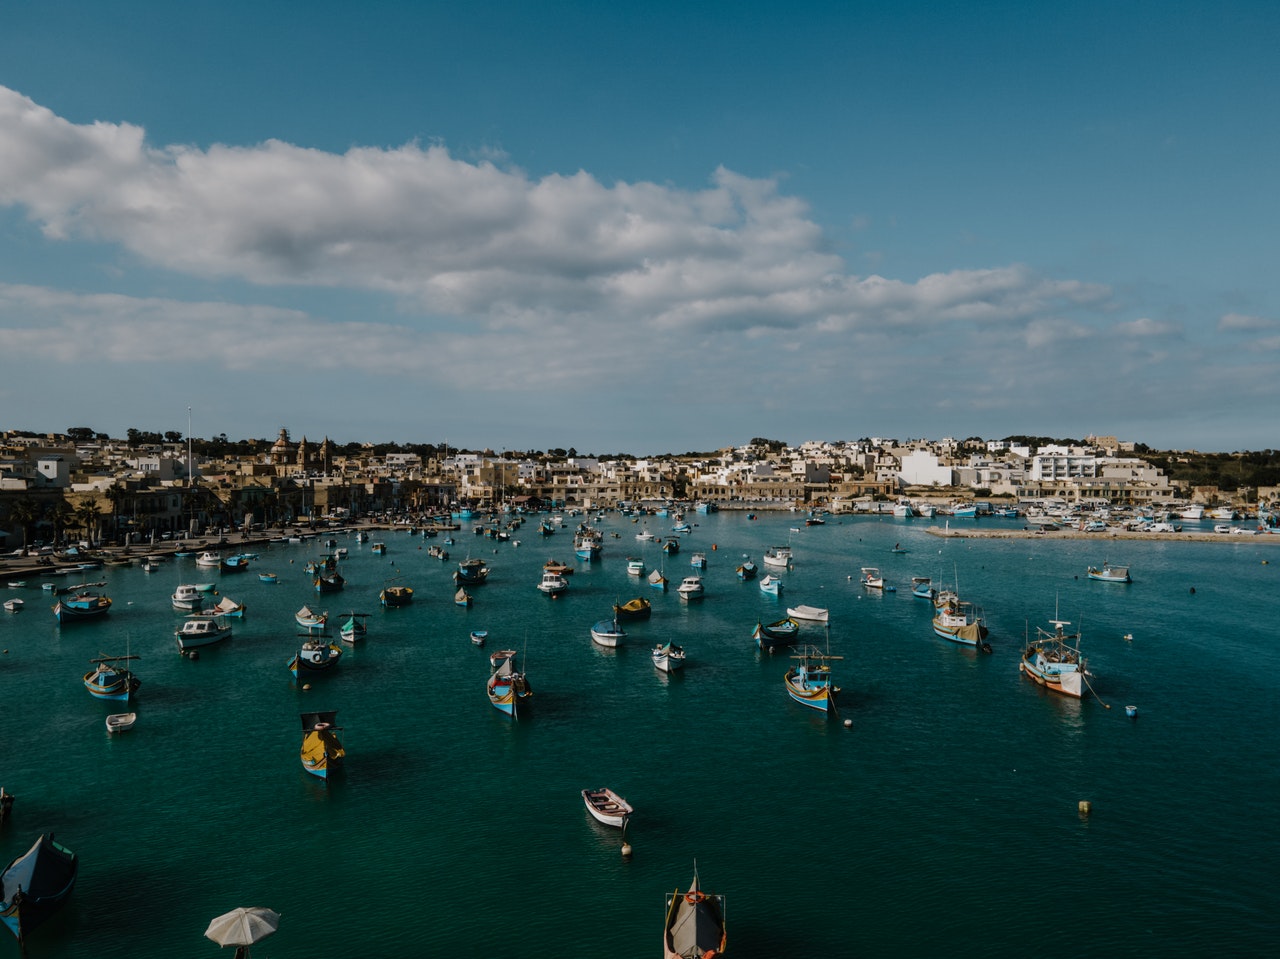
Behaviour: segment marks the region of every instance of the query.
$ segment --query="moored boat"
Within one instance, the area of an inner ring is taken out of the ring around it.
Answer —
[[[794,645],[798,637],[800,625],[798,621],[793,618],[788,617],[766,625],[759,621],[752,635],[759,649],[766,651],[771,651],[776,648]]]
[[[301,764],[306,772],[325,780],[341,767],[345,758],[345,749],[337,735],[341,727],[336,726],[336,710],[300,713],[303,735],[300,752]]]
[[[1079,632],[1068,634],[1064,629],[1071,623],[1056,619],[1049,621],[1054,628],[1053,633],[1037,626],[1037,636],[1025,646],[1019,668],[1021,672],[1048,689],[1077,698],[1083,697],[1090,688],[1088,681],[1092,674],[1087,671],[1087,661],[1080,655],[1080,636]]]
[[[1115,583],[1128,583],[1132,581],[1129,567],[1113,565],[1105,561],[1100,567],[1088,566],[1087,571],[1088,578],[1092,580]]]
[[[683,668],[686,657],[685,650],[680,646],[668,641],[657,645],[651,652],[651,657],[656,668],[661,671],[669,673]]]
[[[664,959],[713,959],[723,954],[727,940],[724,896],[706,893],[701,889],[696,864],[690,888],[682,893],[678,888],[666,897],[666,915],[663,934]]]
[[[16,937],[20,947],[25,946],[25,936],[60,909],[72,893],[78,872],[78,857],[70,850],[54,841],[53,834],[42,834],[27,852],[11,861],[0,874],[0,919]]]
[[[605,825],[622,828],[634,811],[632,806],[622,797],[607,787],[596,789],[584,789],[581,794],[587,809],[595,819]]]

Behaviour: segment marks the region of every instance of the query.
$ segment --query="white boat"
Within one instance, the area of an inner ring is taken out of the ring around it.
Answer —
[[[187,612],[198,611],[203,607],[204,597],[202,592],[195,584],[181,584],[171,596],[171,603],[174,609]]]
[[[807,605],[801,605],[793,608],[788,608],[788,614],[791,618],[804,621],[826,623],[829,621],[829,610],[825,608],[814,607]]]
[[[223,622],[221,617],[197,614],[187,617],[175,633],[177,646],[181,651],[214,644],[230,637],[232,632],[231,627]]]
[[[604,648],[617,648],[626,637],[626,633],[620,626],[616,618],[615,619],[598,621],[591,629],[592,640]]]
[[[685,659],[685,652],[681,646],[669,642],[655,646],[651,653],[651,657],[656,668],[661,671],[670,673],[683,667]]]
[[[790,564],[792,560],[792,550],[790,546],[775,546],[767,548],[763,555],[763,561],[765,565],[777,568],[787,568]]]
[[[4,608],[7,612],[14,613],[21,611],[24,606],[24,602],[22,599],[14,598],[5,601],[3,604]]]
[[[126,731],[132,728],[136,721],[137,716],[135,712],[130,712],[126,713],[111,714],[106,717],[105,722],[105,726],[108,733],[116,733]]]
[[[564,592],[568,587],[568,582],[563,576],[556,572],[549,570],[544,570],[541,581],[537,584],[537,588],[545,594],[554,597]]]
[[[634,811],[632,805],[608,787],[597,789],[583,789],[582,795],[586,808],[596,820],[606,825],[621,828]]]
[[[783,588],[783,584],[779,577],[772,574],[767,574],[759,580],[759,587],[761,591],[767,594],[776,596],[781,594]]]
[[[677,592],[682,600],[689,601],[703,598],[705,593],[702,578],[696,575],[685,577],[677,588]]]

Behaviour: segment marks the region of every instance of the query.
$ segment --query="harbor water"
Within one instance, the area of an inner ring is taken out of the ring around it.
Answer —
[[[385,530],[385,556],[342,531],[344,591],[318,597],[303,565],[326,554],[325,537],[259,547],[247,573],[196,570],[193,558],[85,571],[115,602],[107,618],[58,627],[40,582],[0,590],[27,603],[21,614],[0,614],[0,784],[18,797],[0,837],[0,862],[9,862],[46,831],[80,855],[79,883],[64,910],[28,938],[31,957],[230,957],[202,935],[211,918],[239,906],[268,906],[281,914],[280,931],[253,949],[255,959],[517,955],[657,958],[667,892],[688,886],[696,861],[704,889],[726,896],[729,956],[1188,956],[1265,953],[1279,928],[1273,883],[1280,854],[1280,683],[1271,603],[1280,592],[1280,548],[1261,537],[1224,537],[1221,543],[934,537],[935,520],[851,517],[805,527],[800,513],[695,515],[675,557],[635,535],[671,536],[672,518],[605,516],[603,553],[592,563],[574,558],[571,523],[543,538],[534,517],[506,542],[475,535],[465,520],[444,563],[426,552],[439,539]],[[840,714],[830,718],[789,700],[782,684],[791,651],[760,653],[750,634],[800,603],[830,609],[830,629],[805,623],[801,639],[834,655]],[[1078,702],[1039,688],[1018,672],[1024,639],[1056,617],[1080,629],[1095,694]],[[368,636],[327,673],[294,680],[286,665],[301,641],[292,614],[302,606],[368,613]],[[184,659],[175,648],[174,588],[207,580],[248,607],[231,640]],[[929,602],[911,596],[911,576],[930,576],[983,608],[991,631],[988,655],[934,636]],[[140,680],[134,729],[109,736],[103,717],[127,707],[92,699],[80,680],[95,656],[131,654]],[[326,784],[300,767],[301,711],[336,709],[347,753],[346,769]],[[489,652],[518,649],[534,692],[530,708],[514,723],[486,701]],[[635,806],[624,860],[620,831],[597,824],[582,806],[581,789],[610,786]],[[734,574],[745,554],[761,568],[765,547],[789,543],[795,555],[778,599]],[[636,595],[653,601],[651,620],[631,623],[618,650],[593,645],[590,626]],[[451,573],[470,555],[492,566],[470,609],[455,606]],[[705,599],[685,604],[674,592],[695,550],[707,554]],[[551,557],[574,565],[567,593],[552,600],[534,588]],[[659,673],[648,652],[669,639],[688,651],[682,673]],[[1132,567],[1131,584],[1089,582],[1086,567],[1107,560]],[[628,556],[665,571],[673,589],[662,594],[626,571]],[[381,609],[377,593],[391,582],[415,589],[411,606]],[[895,592],[872,592],[858,583],[860,566],[878,566]],[[468,640],[475,629],[489,631],[483,650]],[[0,955],[20,954],[6,935]]]

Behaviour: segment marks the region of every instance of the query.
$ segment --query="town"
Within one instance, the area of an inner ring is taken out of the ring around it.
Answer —
[[[806,442],[796,446],[762,438],[711,453],[646,457],[577,455],[575,450],[476,452],[429,445],[391,449],[293,438],[282,428],[274,441],[197,440],[172,432],[161,436],[133,431],[121,441],[82,427],[58,435],[11,430],[0,434],[0,551],[68,541],[122,545],[223,530],[260,530],[327,520],[424,518],[464,510],[598,509],[689,502],[719,509],[803,509],[832,513],[905,511],[926,516],[985,511],[1059,519],[1088,515],[1230,520],[1259,518],[1271,525],[1280,489],[1271,485],[1231,490],[1176,482],[1128,443],[1092,435],[1081,443],[1028,445],[1014,440],[896,440],[877,437],[846,442]]]

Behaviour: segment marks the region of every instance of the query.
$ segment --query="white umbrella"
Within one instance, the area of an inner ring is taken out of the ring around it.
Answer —
[[[239,907],[212,920],[204,935],[221,946],[247,946],[257,942],[275,932],[279,923],[279,914],[269,908],[261,907]]]

